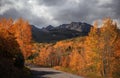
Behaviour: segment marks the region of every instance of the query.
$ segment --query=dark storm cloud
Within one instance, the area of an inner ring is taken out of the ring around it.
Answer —
[[[120,19],[120,0],[114,0],[112,6],[112,8],[115,13],[115,17]]]
[[[120,8],[119,10],[120,4],[120,0],[15,0],[17,1],[9,0],[0,0],[0,17],[7,17],[7,18],[11,17],[15,19],[21,17],[28,20],[32,24],[39,26],[45,26],[51,24],[56,26],[57,25],[64,23],[69,23],[73,21],[82,21],[93,24],[92,23],[93,21],[97,19],[102,19],[104,17],[108,17],[108,16],[114,19],[120,19]]]
[[[6,17],[7,18],[12,17],[14,19],[18,18],[18,16],[19,18],[21,14],[15,9],[11,9],[7,10],[3,15],[0,15],[0,17]]]
[[[30,23],[35,25],[40,26],[48,25],[48,22],[50,21],[46,21],[48,20],[42,17],[36,16],[38,15],[33,14],[32,10],[33,8],[29,6],[32,6],[27,3],[25,3],[21,4],[20,2],[20,5],[27,4],[23,6],[25,7],[21,8],[16,8],[19,7],[15,5],[13,1],[9,0],[4,1],[6,0],[0,0],[0,1],[2,5],[0,5],[0,11],[1,13],[3,9],[4,10],[7,4],[7,8],[9,8],[9,9],[5,11],[6,12],[0,14],[0,18],[4,18],[2,17],[8,18],[12,17],[13,19],[17,19],[21,17],[24,19],[28,20]],[[11,5],[13,7],[8,7],[8,5]],[[21,0],[17,0],[19,1]]]
[[[8,0],[0,0],[0,6],[2,6],[6,4],[11,4],[13,3]]]
[[[82,1],[79,3],[70,3],[72,4],[68,3],[71,4],[66,6],[67,7],[62,8],[61,6],[56,8],[56,7],[53,9],[58,9],[57,12],[54,12],[54,10],[52,14],[54,15],[54,19],[59,21],[61,23],[76,21],[82,21],[86,22],[91,23],[94,21],[92,20],[101,19],[104,17],[110,16],[111,13],[106,13],[109,12],[108,8],[103,7],[101,6],[97,6],[99,5],[99,1],[93,0],[85,0],[87,1]]]
[[[120,19],[120,0],[112,0],[111,4],[105,4],[100,7],[102,7],[111,9],[111,11],[113,14],[113,18],[114,18],[118,19],[116,18]]]
[[[2,17],[5,18],[3,17],[8,18],[12,17],[14,20],[15,20],[21,17],[26,20],[28,20],[31,24],[40,25],[41,26],[45,24],[47,20],[47,19],[42,18],[35,16],[37,15],[32,14],[30,10],[26,9],[23,9],[19,10],[19,11],[14,8],[10,8],[12,9],[7,10],[4,14],[0,15],[1,19]]]
[[[39,2],[39,4],[43,4],[47,6],[59,6],[64,4],[67,0],[38,0]]]

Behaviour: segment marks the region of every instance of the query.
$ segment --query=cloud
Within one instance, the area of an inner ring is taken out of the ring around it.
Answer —
[[[113,1],[112,5],[111,5],[113,10],[115,14],[115,18],[119,18],[120,20],[120,0],[117,0]]]
[[[64,0],[39,0],[39,4],[47,6],[60,6],[64,5],[64,2],[65,4],[67,0],[66,1]]]
[[[120,5],[120,0],[14,0],[0,0],[0,17],[7,17],[7,18],[11,17],[15,19],[22,17],[27,20],[32,24],[42,27],[42,26],[46,26],[50,24],[56,26],[60,24],[67,23],[69,23],[73,21],[81,21],[86,22],[92,24],[94,20],[101,19],[104,17],[110,17],[114,19],[120,19],[120,11],[119,9]]]

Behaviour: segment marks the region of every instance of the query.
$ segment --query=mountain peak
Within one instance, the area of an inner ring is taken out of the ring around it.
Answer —
[[[54,29],[54,26],[50,25],[49,25],[44,29],[50,30]]]
[[[32,32],[33,37],[33,41],[34,40],[38,42],[53,42],[65,39],[67,39],[79,36],[84,36],[88,35],[89,32],[91,27],[93,26],[91,25],[86,23],[76,22],[72,22],[69,24],[63,24],[56,27],[55,27],[51,25],[48,26],[41,29],[32,27],[32,30],[33,34]]]

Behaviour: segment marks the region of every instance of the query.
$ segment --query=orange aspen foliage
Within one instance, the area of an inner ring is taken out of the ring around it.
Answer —
[[[25,58],[28,58],[26,57],[30,56],[31,52],[31,47],[32,49],[31,42],[31,38],[32,40],[31,33],[31,27],[27,21],[26,21],[21,18],[17,20],[16,20],[13,27],[15,35],[15,37],[16,37],[22,51]]]
[[[106,19],[102,21],[104,22],[103,25],[100,30],[101,31],[100,40],[101,38],[100,42],[101,40],[101,46],[102,44],[101,49],[102,49],[101,54],[101,61],[102,59],[101,67],[102,65],[101,69],[102,67],[102,72],[101,70],[103,77],[111,77],[112,76],[113,62],[112,61],[114,60],[114,56],[113,56],[115,51],[114,48],[115,42],[116,44],[118,34],[117,29],[117,25],[109,18]]]
[[[14,34],[17,41],[20,46],[20,50],[21,49],[24,56],[26,59],[31,53],[31,47],[32,49],[31,42],[31,38],[32,40],[31,35],[31,28],[28,22],[24,20],[21,18],[16,21],[13,21],[11,17],[10,19],[2,18],[4,19],[0,19],[0,30],[2,33],[3,31],[5,35],[6,32],[6,36],[9,31],[9,34]]]
[[[73,51],[70,56],[70,66],[72,69],[77,71],[80,70],[80,62],[81,64],[80,59],[80,54],[78,52],[74,51]]]
[[[112,62],[114,58],[113,55],[115,51],[114,48],[115,43],[118,35],[116,23],[115,25],[112,20],[109,18],[105,18],[107,19],[103,20],[103,26],[102,24],[101,28],[97,28],[96,26],[93,27],[90,32],[88,37],[86,39],[85,45],[86,55],[87,65],[88,65],[87,67],[93,72],[98,72],[100,74],[102,74],[100,75],[106,78],[111,77],[112,77],[113,62]]]
[[[87,71],[90,72],[90,71],[93,72],[93,71],[96,72],[99,70],[100,66],[99,64],[100,60],[100,55],[99,54],[101,49],[100,48],[99,42],[100,44],[99,38],[100,36],[99,35],[100,33],[98,28],[96,27],[98,26],[96,21],[93,27],[92,27],[88,37],[86,37],[86,40],[84,45],[85,51],[86,66]]]
[[[69,67],[70,57],[68,56],[62,56],[61,59],[61,66],[64,67]]]
[[[0,19],[0,57],[9,59],[9,61],[10,59],[12,63],[13,62],[15,66],[19,67],[23,67],[24,65],[24,58],[19,47],[19,44],[17,42],[14,34],[11,30],[11,29],[13,25],[13,21],[10,17],[10,19],[8,19],[2,18],[4,19]]]
[[[112,69],[113,71],[112,70],[113,78],[119,78],[120,76],[120,35],[119,35],[116,42],[115,45],[115,49],[114,56],[113,67]],[[120,32],[118,33],[119,34],[120,34]]]

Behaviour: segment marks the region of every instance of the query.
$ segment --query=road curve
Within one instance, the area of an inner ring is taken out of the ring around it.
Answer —
[[[45,68],[37,67],[33,66],[35,67],[30,67],[31,71],[32,69],[33,78],[84,78],[79,76],[78,76],[67,73],[61,71],[55,70],[51,68]]]

